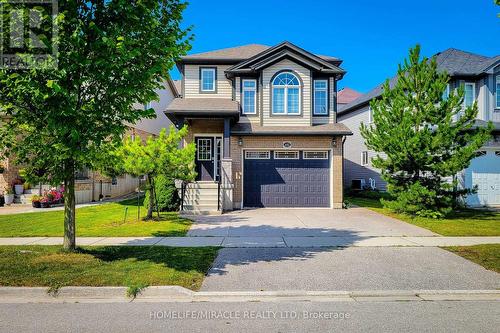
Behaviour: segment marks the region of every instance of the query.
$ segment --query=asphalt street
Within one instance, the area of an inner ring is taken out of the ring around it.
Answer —
[[[87,333],[94,332],[279,332],[482,332],[497,332],[500,325],[500,302],[480,301],[431,301],[409,302],[330,302],[268,302],[214,303],[210,302],[198,303],[152,303],[142,302],[120,303],[84,303],[0,304],[0,332],[83,332]]]

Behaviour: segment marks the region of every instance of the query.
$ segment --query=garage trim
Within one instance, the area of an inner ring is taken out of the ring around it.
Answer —
[[[244,171],[245,151],[261,151],[282,150],[282,148],[275,147],[259,148],[243,148],[241,151],[241,180],[241,198],[240,209],[244,209]],[[323,148],[294,148],[294,150],[299,151],[328,151],[330,156],[330,171],[329,169],[330,177],[330,208],[325,208],[327,209],[333,209],[333,167],[334,160],[333,149]],[[304,209],[304,207],[294,207],[280,208],[276,207],[275,209]],[[317,208],[311,208],[313,209],[326,209],[319,207]]]

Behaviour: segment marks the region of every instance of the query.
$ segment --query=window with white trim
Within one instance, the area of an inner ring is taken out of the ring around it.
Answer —
[[[328,115],[328,80],[314,80],[314,110],[313,115]]]
[[[464,86],[464,91],[465,89],[464,96],[464,105],[465,107],[469,107],[473,105],[475,98],[475,84],[470,82],[466,82]]]
[[[256,114],[256,79],[242,79],[242,114]]]
[[[500,109],[500,75],[496,76],[496,90],[495,88],[496,96],[496,106],[495,104],[496,109]]]
[[[275,151],[274,154],[274,158],[277,159],[298,159],[299,157],[299,152],[297,151]]]
[[[215,68],[201,68],[200,71],[200,81],[201,87],[200,87],[202,92],[215,92],[216,70]]]
[[[328,159],[328,152],[326,151],[304,151],[304,154],[303,158],[306,159]]]
[[[368,156],[368,151],[362,151],[361,156],[361,164],[364,165],[368,165],[369,161]]]
[[[445,100],[447,100],[449,98],[450,92],[450,86],[451,85],[447,84],[445,89],[442,95],[442,99]]]
[[[368,108],[368,119],[369,123],[372,123],[373,121],[373,111],[370,105]]]
[[[495,155],[498,157],[500,157],[500,151],[495,151]]]
[[[212,140],[210,139],[198,139],[197,142],[197,159],[200,161],[208,161],[212,160]]]
[[[245,159],[270,159],[270,151],[245,151]]]
[[[292,72],[283,72],[276,76],[272,83],[272,115],[300,115],[300,81]]]

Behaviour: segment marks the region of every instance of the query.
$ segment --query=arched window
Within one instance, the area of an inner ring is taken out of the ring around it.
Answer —
[[[285,115],[287,114],[296,115],[300,114],[300,81],[292,72],[283,72],[275,77],[272,83],[272,113],[278,115]]]

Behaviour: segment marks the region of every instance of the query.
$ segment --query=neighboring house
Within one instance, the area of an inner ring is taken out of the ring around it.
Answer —
[[[254,44],[189,55],[181,58],[177,64],[182,76],[182,98],[177,98],[167,107],[166,114],[178,127],[188,123],[190,130],[186,142],[195,142],[197,147],[196,160],[197,180],[183,189],[184,199],[183,210],[198,213],[256,207],[326,207],[341,208],[343,203],[342,170],[343,138],[351,133],[347,127],[336,122],[336,97],[337,83],[346,72],[340,68],[341,60],[334,57],[313,54],[288,42],[284,42],[272,47]]]
[[[495,127],[493,134],[494,139],[486,144],[478,153],[478,157],[472,160],[470,166],[459,175],[459,179],[467,188],[478,187],[477,193],[468,197],[466,203],[471,206],[500,205],[500,56],[488,57],[454,49],[448,49],[436,55],[438,68],[447,72],[452,78],[445,94],[449,94],[449,91],[463,85],[465,90],[465,105],[471,105],[475,100],[479,109],[476,124],[483,127],[487,121],[492,121]],[[339,107],[338,116],[338,121],[344,124],[353,131],[353,136],[347,139],[345,145],[345,164],[344,185],[349,188],[354,182],[358,185],[362,179],[368,187],[371,179],[375,181],[375,185],[378,189],[385,190],[386,184],[380,177],[379,171],[372,167],[371,160],[376,154],[366,148],[364,141],[360,134],[359,127],[362,122],[369,124],[372,120],[369,101],[382,95],[382,84],[374,89],[345,106]],[[396,79],[392,78],[389,86],[394,87]]]
[[[337,96],[337,104],[339,108],[340,108],[348,104],[358,98],[362,95],[361,93],[347,87],[344,88],[338,91]]]
[[[164,83],[164,88],[156,91],[159,97],[159,101],[153,101],[145,105],[136,104],[135,108],[148,108],[152,107],[155,111],[156,118],[142,119],[134,125],[131,125],[131,128],[155,135],[158,135],[163,128],[169,128],[172,124],[165,114],[164,111],[174,98],[180,97],[181,81],[174,81],[168,78]]]
[[[138,186],[138,179],[129,175],[126,175],[111,179],[102,175],[98,172],[85,168],[76,172],[75,192],[77,204],[81,203],[85,203],[98,200],[102,198],[111,198],[121,196],[135,191]],[[128,124],[128,128],[124,136],[133,138],[140,137],[144,140],[150,136],[159,134],[161,128],[168,128],[172,124],[164,114],[164,110],[173,99],[180,96],[174,81],[167,79],[164,89],[158,90],[159,100],[143,106],[139,105],[133,107],[138,108],[150,107],[155,108],[156,118],[146,119],[142,119],[136,124]],[[23,168],[6,159],[0,162],[0,166],[3,166],[3,172],[0,173],[0,195],[6,187],[10,187],[13,181],[19,178],[19,171]],[[30,197],[34,194],[42,194],[44,190],[48,189],[52,186],[46,185],[37,185],[33,184],[33,189],[25,191],[25,194],[16,197],[16,202],[21,203],[29,203]]]

